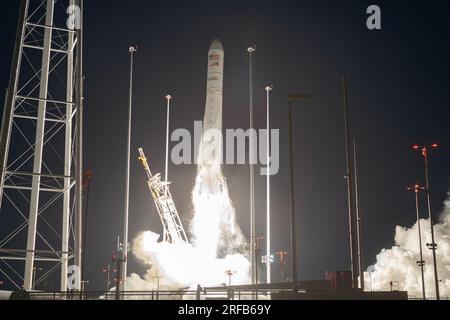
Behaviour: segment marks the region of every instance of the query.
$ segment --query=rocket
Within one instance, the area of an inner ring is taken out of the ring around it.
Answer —
[[[209,192],[213,193],[222,191],[224,182],[221,170],[223,146],[222,129],[223,82],[224,72],[224,51],[220,40],[215,39],[210,46],[208,53],[207,86],[205,110],[203,124],[203,133],[199,149],[198,160],[198,169],[202,184]]]
[[[195,214],[191,223],[191,229],[194,236],[194,246],[201,252],[203,257],[215,258],[224,257],[229,254],[234,254],[240,250],[245,240],[239,227],[236,223],[235,212],[229,196],[226,180],[222,173],[221,166],[223,161],[222,150],[223,146],[222,127],[223,85],[224,75],[224,51],[221,42],[217,39],[211,43],[208,53],[208,57],[206,101],[203,125],[203,132],[198,151],[198,169],[195,186],[192,194]]]
[[[224,59],[224,51],[220,40],[216,39],[212,42],[208,54],[207,88],[207,92],[204,122],[204,132],[209,129],[213,129],[222,130],[222,114],[223,92]]]
[[[205,111],[203,123],[203,136],[200,148],[199,161],[199,166],[209,166],[208,170],[214,169],[219,172],[222,159],[222,136],[219,140],[219,133],[222,134],[222,116],[223,94],[224,59],[224,51],[220,40],[215,39],[210,46],[208,54],[207,85],[207,90]]]

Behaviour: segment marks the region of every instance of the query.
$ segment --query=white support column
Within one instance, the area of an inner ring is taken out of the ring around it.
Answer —
[[[77,108],[76,117],[76,148],[75,155],[76,159],[75,178],[75,209],[73,225],[74,223],[74,265],[78,267],[80,273],[78,277],[75,277],[75,284],[74,289],[78,290],[82,290],[82,279],[83,269],[82,271],[83,263],[82,259],[83,255],[83,188],[82,184],[83,176],[83,158],[84,132],[83,121],[84,115],[84,101],[83,82],[84,82],[83,61],[83,0],[78,0],[77,2],[80,8],[79,12],[80,16],[79,18],[80,22],[79,29],[77,29],[77,45],[76,88],[76,104]]]
[[[170,95],[165,96],[167,103],[167,117],[166,136],[166,151],[165,170],[165,182],[168,183],[168,178],[169,158],[169,154],[170,134],[170,103],[172,99],[172,96]]]
[[[68,279],[67,272],[68,274],[69,245],[70,237],[69,239],[70,216],[71,208],[70,204],[71,198],[72,184],[71,177],[73,173],[71,169],[72,165],[72,143],[73,139],[72,135],[73,125],[73,119],[72,114],[73,110],[74,92],[74,45],[75,35],[73,31],[68,34],[68,48],[69,50],[67,54],[67,91],[66,98],[69,103],[66,106],[65,135],[65,160],[64,173],[65,177],[64,182],[63,216],[62,223],[62,242],[61,251],[63,252],[61,256],[61,274],[60,289],[63,293],[68,290],[67,283]],[[70,0],[70,6],[75,5],[75,0]]]
[[[258,268],[256,248],[257,244],[256,239],[257,235],[256,230],[255,203],[255,181],[254,177],[255,173],[255,160],[254,147],[255,143],[253,138],[253,134],[250,134],[249,142],[250,148],[249,154],[250,172],[250,205],[249,203],[250,211],[250,237],[251,269],[251,273],[252,285],[257,285],[258,278],[257,271],[258,273]],[[250,101],[249,105],[250,113],[250,131],[254,131],[254,108],[253,85],[253,56],[256,49],[253,47],[249,47],[247,50],[249,54],[249,83]],[[257,299],[257,293],[253,296]]]
[[[37,222],[39,207],[39,201],[41,177],[40,177],[42,166],[42,156],[44,140],[44,134],[46,118],[46,110],[47,104],[45,100],[47,97],[50,65],[52,37],[52,28],[45,28],[44,35],[43,51],[40,84],[40,98],[44,100],[39,100],[38,109],[38,118],[36,126],[36,140],[34,158],[34,167],[33,171],[34,175],[32,179],[32,188],[28,226],[27,250],[25,267],[24,290],[31,290],[33,283],[34,254],[36,239]],[[47,26],[53,26],[54,0],[47,0],[46,18],[45,22]]]
[[[127,272],[128,256],[129,247],[128,238],[129,216],[129,205],[130,183],[130,167],[131,149],[132,127],[132,117],[133,79],[134,57],[134,53],[137,52],[137,47],[129,47],[130,59],[130,81],[129,98],[128,121],[128,131],[127,148],[126,171],[125,196],[124,221],[123,237],[122,242],[123,263],[120,276],[121,282],[121,286],[120,291],[126,291]]]
[[[271,135],[270,132],[270,93],[273,89],[272,85],[265,87],[267,99],[267,134],[266,147],[267,151],[266,155],[267,167],[266,185],[267,189],[266,191],[267,195],[267,201],[266,208],[267,212],[266,223],[267,223],[266,238],[266,281],[269,285],[271,282],[271,265],[272,261],[271,256],[271,211],[270,182],[270,149],[271,151],[270,140]]]

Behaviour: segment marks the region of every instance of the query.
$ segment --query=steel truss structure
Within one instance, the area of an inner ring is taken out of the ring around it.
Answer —
[[[71,289],[80,289],[81,284],[80,273],[68,278],[68,273],[79,271],[81,266],[82,186],[82,80],[82,6],[82,0],[22,0],[10,81],[5,104],[1,136],[0,163],[1,167],[0,188],[0,276],[7,278],[8,286],[32,290],[41,285],[46,290],[58,288],[64,291]]]
[[[189,244],[188,240],[177,211],[176,207],[169,189],[169,183],[161,181],[161,175],[159,174],[153,175],[149,167],[146,157],[142,148],[140,148],[139,151],[140,157],[139,157],[144,167],[148,180],[148,185],[160,217],[163,227],[163,241],[174,244]]]

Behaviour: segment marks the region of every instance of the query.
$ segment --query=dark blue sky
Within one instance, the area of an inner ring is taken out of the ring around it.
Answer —
[[[205,104],[207,53],[210,42],[216,37],[222,40],[225,49],[224,126],[228,128],[248,128],[248,62],[246,47],[256,43],[255,72],[256,126],[265,127],[265,85],[274,84],[272,125],[281,129],[281,171],[273,180],[273,249],[289,249],[288,226],[287,95],[294,92],[308,93],[314,96],[308,105],[299,105],[295,112],[295,142],[299,261],[299,279],[322,279],[325,271],[349,269],[345,172],[345,158],[341,84],[342,75],[346,74],[349,84],[349,102],[359,153],[361,210],[363,214],[365,267],[375,262],[375,256],[383,248],[393,246],[395,225],[411,226],[415,219],[413,197],[404,189],[423,177],[420,157],[409,148],[414,143],[426,140],[441,142],[441,148],[432,158],[433,208],[437,216],[448,191],[450,172],[449,88],[450,76],[448,12],[445,1],[375,1],[382,9],[382,31],[369,31],[366,27],[366,8],[374,1],[137,1],[86,1],[85,9],[86,139],[85,164],[95,172],[92,180],[87,260],[87,279],[91,280],[90,289],[103,289],[101,268],[110,262],[122,221],[129,63],[128,46],[137,44],[134,108],[133,149],[136,153],[132,162],[130,236],[144,230],[159,231],[161,227],[148,191],[143,170],[137,160],[137,147],[142,146],[150,156],[153,170],[164,171],[165,114],[164,97],[168,92],[174,96],[172,127],[192,129],[194,120],[201,120]],[[0,39],[0,88],[7,88],[16,25],[18,0],[2,3]],[[248,236],[248,167],[226,165],[225,172],[240,225]],[[196,172],[195,166],[172,166],[170,170],[174,198],[186,224],[191,213],[190,195]],[[265,177],[257,177],[257,200],[258,228],[262,234],[265,229]],[[129,270],[140,273],[145,269],[132,259]]]

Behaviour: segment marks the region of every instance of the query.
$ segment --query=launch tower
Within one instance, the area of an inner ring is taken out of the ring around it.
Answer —
[[[0,271],[8,281],[5,286],[32,290],[48,279],[45,289],[66,291],[70,289],[81,289],[82,213],[82,129],[83,118],[82,99],[82,0],[22,0],[20,4],[19,20],[9,86],[5,102],[0,141]],[[59,288],[49,286],[58,283]]]

